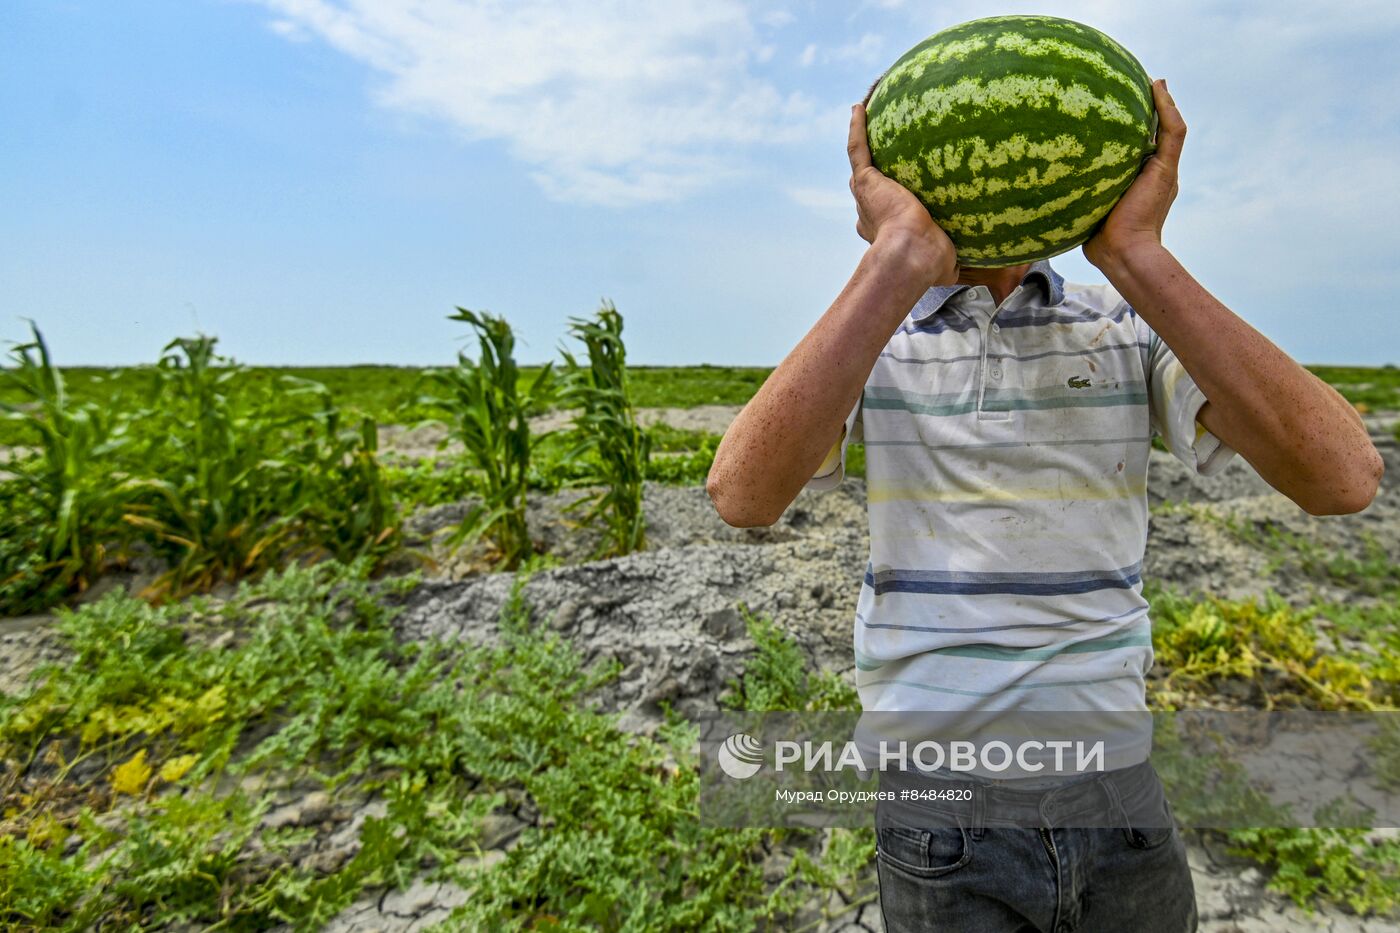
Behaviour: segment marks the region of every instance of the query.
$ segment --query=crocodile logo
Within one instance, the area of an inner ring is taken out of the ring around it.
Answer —
[[[1071,376],[1067,381],[1067,385],[1072,388],[1085,388],[1090,387],[1091,383],[1088,377],[1080,376]]]

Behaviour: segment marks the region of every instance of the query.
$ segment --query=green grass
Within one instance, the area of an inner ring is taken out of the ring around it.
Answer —
[[[703,366],[659,367],[640,366],[631,367],[635,404],[645,407],[694,407],[702,405],[744,405],[751,399],[772,371],[770,367],[734,367],[701,365]]]
[[[250,367],[236,379],[254,385],[270,385],[283,376],[313,380],[325,386],[343,409],[370,415],[380,424],[410,424],[430,414],[418,401],[424,387],[427,368],[367,365],[340,367]],[[640,407],[694,407],[702,405],[743,405],[748,401],[771,372],[771,368],[701,366],[661,367],[629,365],[627,371],[633,404]],[[115,396],[141,394],[152,377],[149,367],[104,368],[84,367],[60,367],[74,401],[105,402]],[[522,390],[539,375],[540,365],[521,365],[518,376]],[[0,424],[0,444],[28,443],[14,429]],[[0,401],[24,401],[16,392],[0,389]]]
[[[1365,406],[1370,410],[1391,410],[1400,409],[1400,369],[1392,364],[1380,367],[1309,366],[1308,370],[1335,388],[1351,403]]]
[[[370,414],[381,423],[407,423],[414,420],[415,402],[426,367],[367,365],[324,367],[249,367],[247,380],[271,382],[284,375],[313,380],[326,386],[342,407]],[[694,407],[702,405],[745,405],[772,371],[772,367],[684,366],[652,366],[629,364],[628,373],[634,404],[643,407]],[[1309,370],[1333,386],[1351,402],[1367,405],[1370,410],[1400,410],[1400,369],[1394,366],[1370,367],[1307,366]],[[149,376],[147,368],[60,367],[76,401],[103,401],[111,392],[137,388]],[[541,366],[521,364],[520,379],[532,381]],[[0,401],[21,401],[19,397],[0,388]]]

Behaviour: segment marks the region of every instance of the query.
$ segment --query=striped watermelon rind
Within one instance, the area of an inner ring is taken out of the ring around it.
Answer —
[[[1114,40],[1088,25],[1048,16],[1001,16],[971,21],[934,34],[906,53],[882,77],[867,106],[867,126],[874,166],[913,191],[953,241],[961,266],[994,268],[1028,263],[1058,255],[1087,241],[1135,178],[1144,160],[1153,152],[1157,119],[1149,76],[1135,57]]]

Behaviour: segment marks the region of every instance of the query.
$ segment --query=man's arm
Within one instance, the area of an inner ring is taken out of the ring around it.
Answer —
[[[1163,82],[1156,82],[1153,91],[1159,118],[1158,149],[1100,230],[1084,247],[1085,254],[1170,348],[1208,400],[1196,415],[1201,425],[1251,463],[1263,479],[1312,515],[1343,514],[1363,510],[1374,499],[1385,466],[1357,412],[1338,392],[1296,362],[1202,287],[1161,244],[1161,228],[1177,189],[1177,167],[1187,128]]]
[[[930,286],[956,281],[957,269],[953,244],[912,194],[873,167],[868,147],[864,106],[853,107],[848,148],[852,168],[851,187],[858,210],[857,231],[870,245],[844,289],[815,325],[772,373],[726,431],[707,478],[706,489],[724,522],[742,527],[774,524],[816,471],[836,441],[881,351],[909,310]]]

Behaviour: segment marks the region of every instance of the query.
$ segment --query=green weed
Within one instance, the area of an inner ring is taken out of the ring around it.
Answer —
[[[720,701],[729,708],[756,712],[777,711],[859,711],[860,703],[855,687],[835,673],[811,670],[811,662],[796,641],[766,616],[755,614],[744,604],[739,604],[739,610],[755,649],[748,659],[742,676],[729,684],[729,691]]]
[[[364,415],[348,424],[329,392],[320,383],[305,384],[319,402],[311,415],[312,428],[304,433],[293,461],[303,467],[296,475],[297,486],[290,495],[299,502],[297,540],[304,552],[348,562],[365,555],[383,556],[399,542],[400,498],[391,485],[378,458],[378,430],[372,418]]]
[[[465,462],[457,461],[441,469],[430,461],[383,466],[384,477],[395,499],[422,508],[457,502],[478,493],[480,486],[480,473]]]
[[[1292,531],[1272,521],[1248,522],[1233,514],[1206,513],[1241,541],[1272,554],[1269,573],[1285,568],[1313,580],[1330,583],[1361,595],[1378,596],[1400,589],[1400,565],[1373,533],[1363,532],[1360,553],[1341,552],[1309,536]]]
[[[1230,852],[1253,859],[1273,869],[1268,885],[1312,913],[1318,901],[1338,902],[1363,915],[1390,915],[1400,903],[1400,841],[1389,839],[1369,841],[1370,830],[1356,828],[1287,828],[1265,827],[1229,830]]]
[[[622,731],[590,702],[590,692],[617,675],[617,663],[586,668],[570,645],[532,625],[521,576],[503,610],[497,647],[399,642],[390,624],[393,602],[413,581],[373,589],[363,560],[351,568],[332,562],[268,575],[221,606],[203,598],[157,608],[115,593],[60,620],[73,660],[36,671],[31,690],[0,702],[0,924],[79,928],[187,923],[206,929],[255,930],[286,922],[301,930],[321,927],[370,886],[403,886],[419,876],[473,886],[473,896],[450,921],[468,929],[584,928],[686,930],[780,926],[815,892],[851,880],[872,851],[865,836],[833,836],[824,850],[798,859],[791,880],[775,887],[763,879],[763,859],[788,831],[711,829],[698,822],[694,727],[672,718],[653,739]],[[311,778],[341,802],[377,794],[388,812],[365,821],[357,854],[344,864],[310,867],[315,827],[273,829],[261,822],[270,802],[249,780],[268,787]],[[481,824],[488,814],[524,807],[535,814],[502,862],[479,859]]]
[[[411,424],[435,413],[419,403],[423,368],[376,365],[357,365],[336,367],[253,367],[238,380],[275,381],[284,375],[313,380],[326,386],[343,408],[364,412],[381,424]],[[639,406],[688,408],[706,404],[743,405],[751,398],[771,372],[771,367],[687,366],[632,366],[628,366],[634,404]],[[1339,390],[1350,401],[1376,411],[1400,409],[1400,370],[1395,367],[1346,367],[1314,366],[1306,367]],[[64,373],[75,402],[105,402],[114,391],[129,391],[143,380],[137,368],[64,367]],[[21,444],[17,430],[0,422],[0,444]],[[539,374],[539,365],[522,364],[519,370],[523,389]],[[19,397],[0,388],[0,400],[21,401]]]
[[[647,476],[650,480],[671,485],[702,485],[710,470],[721,436],[707,433],[694,449],[684,450],[668,456],[652,456],[647,466]]]

